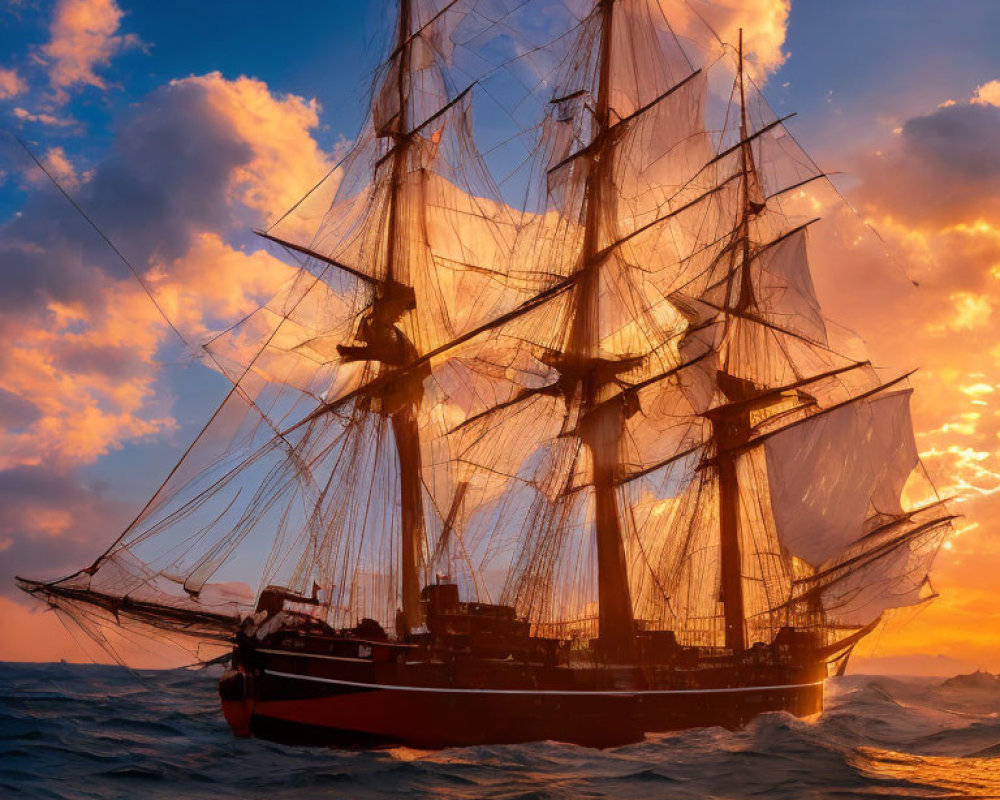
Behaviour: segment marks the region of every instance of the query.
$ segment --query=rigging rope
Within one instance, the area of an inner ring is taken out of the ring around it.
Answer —
[[[192,346],[170,319],[155,297],[148,284],[139,272],[113,242],[60,183],[21,138],[12,133],[10,134],[25,151],[37,167],[51,182],[62,195],[126,266],[145,292],[162,318],[187,349],[193,350]]]

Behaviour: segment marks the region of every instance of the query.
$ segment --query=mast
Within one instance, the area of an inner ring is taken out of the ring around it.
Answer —
[[[570,168],[573,246],[558,249],[557,279],[517,305],[518,282],[503,289],[504,298],[457,329],[422,323],[439,301],[422,280],[437,266],[427,216],[436,206],[419,199],[425,175],[443,177],[462,198],[481,195],[447,176],[473,153],[471,136],[448,124],[457,149],[445,175],[422,166],[436,150],[447,114],[472,87],[428,115],[424,105],[447,90],[429,89],[416,39],[459,0],[453,0],[420,29],[415,0],[398,0],[398,34],[372,110],[373,136],[361,136],[349,163],[365,178],[363,189],[342,181],[324,223],[308,246],[281,235],[261,235],[363,283],[349,303],[318,279],[307,300],[338,300],[330,315],[289,291],[259,310],[295,330],[284,341],[266,341],[239,367],[266,381],[275,418],[256,405],[274,438],[252,416],[249,435],[233,438],[235,409],[224,403],[180,462],[201,470],[197,478],[170,476],[144,511],[91,567],[50,583],[20,580],[21,588],[84,620],[93,612],[207,640],[228,640],[247,607],[236,599],[216,608],[198,595],[223,565],[254,566],[248,556],[275,548],[250,585],[305,542],[291,586],[315,567],[352,594],[367,570],[380,622],[398,610],[397,630],[402,636],[421,624],[420,580],[427,567],[423,493],[447,497],[422,479],[420,406],[432,361],[483,336],[487,380],[497,376],[494,346],[512,322],[535,314],[539,330],[511,334],[559,377],[541,387],[532,361],[519,391],[488,409],[488,391],[451,432],[474,424],[461,466],[491,471],[500,452],[505,460],[486,490],[465,480],[456,486],[430,561],[435,564],[474,514],[489,527],[488,545],[517,543],[511,604],[519,607],[523,586],[538,617],[580,611],[586,597],[547,599],[593,576],[578,565],[592,546],[597,550],[600,652],[604,660],[631,661],[636,649],[634,613],[648,620],[696,620],[724,611],[725,645],[736,654],[790,608],[820,607],[830,625],[869,624],[868,611],[919,602],[909,575],[925,576],[935,538],[952,517],[904,511],[898,497],[917,457],[912,431],[904,394],[885,394],[899,379],[864,391],[829,380],[866,362],[815,372],[825,360],[795,362],[785,343],[828,349],[804,254],[805,224],[788,230],[784,215],[765,208],[765,199],[802,186],[822,173],[786,186],[766,186],[757,171],[752,143],[788,117],[751,129],[740,31],[738,72],[740,141],[718,153],[707,138],[701,112],[686,119],[684,106],[705,95],[698,69],[678,83],[671,67],[631,98],[612,61],[613,39],[628,43],[633,69],[646,71],[662,37],[637,14],[615,14],[614,0],[593,0],[581,44],[569,63],[585,88],[567,84],[564,100],[586,96],[586,117],[571,116],[574,137],[548,172]],[[643,288],[621,276],[642,265],[658,268],[645,309],[666,296],[690,322],[677,349],[681,363],[653,361],[675,332],[645,333],[644,358],[600,345],[620,302],[608,288]],[[655,491],[691,500],[667,523],[633,522],[643,547],[659,533],[658,551],[633,562],[630,588],[617,489],[677,463],[685,473]],[[718,505],[720,586],[708,585],[686,546],[717,534],[702,528],[704,500]],[[717,201],[724,210],[682,255],[675,242],[659,249],[655,233]],[[652,181],[676,193],[626,220],[630,199],[616,188],[655,164]],[[333,397],[315,387],[331,387],[328,341],[357,326],[338,347],[342,362],[367,361]],[[799,560],[816,569],[758,577],[762,556]],[[448,210],[453,235],[469,234],[468,220],[493,226],[485,212],[470,216],[461,201]],[[658,402],[695,384],[677,427],[666,427],[675,406]],[[552,318],[537,311],[556,298],[569,314],[552,344]],[[541,395],[552,401],[535,426],[525,424],[524,403]],[[788,592],[743,592],[743,579],[789,583]],[[540,467],[530,459],[542,444],[570,440]],[[755,370],[754,351],[783,363],[774,375]],[[725,161],[725,178],[703,193],[703,174]],[[768,525],[766,553],[740,527]],[[741,469],[749,452],[766,464],[766,478]],[[346,625],[359,605],[352,601],[330,607]],[[676,145],[706,135],[696,160]],[[841,465],[840,476],[872,474],[868,482],[836,481],[829,465]],[[779,292],[758,274],[797,277]],[[589,486],[576,472],[584,446],[591,465]],[[374,485],[389,514],[368,515]],[[865,592],[882,580],[894,583],[877,602]],[[643,449],[651,433],[670,437],[666,446]],[[459,263],[474,275],[484,270],[473,255]],[[184,597],[159,589],[171,580],[188,591]],[[665,174],[661,158],[677,149],[678,159]],[[870,416],[843,423],[855,405]],[[648,567],[656,592],[636,579]],[[481,435],[489,419],[504,436]],[[764,521],[752,512],[757,503],[769,503]],[[217,454],[221,433],[236,446]],[[506,236],[485,244],[489,259]],[[713,397],[726,396],[719,407],[701,412]],[[757,412],[787,406],[762,421]],[[718,480],[718,501],[704,488]],[[648,137],[657,145],[636,155]],[[398,498],[383,493],[398,481]],[[842,435],[852,423],[862,435]],[[159,554],[146,544],[157,536]]]
[[[357,337],[364,346],[337,345],[343,361],[371,360],[379,363],[376,379],[369,384],[369,396],[378,399],[379,413],[389,417],[399,467],[401,607],[397,615],[397,633],[404,635],[421,624],[420,579],[424,539],[420,447],[417,411],[421,398],[421,382],[427,371],[405,372],[400,369],[419,358],[418,348],[396,324],[402,316],[416,307],[414,288],[407,282],[409,277],[407,240],[410,232],[403,222],[406,199],[403,192],[407,169],[407,161],[414,132],[410,129],[407,92],[411,69],[411,0],[399,0],[398,37],[394,55],[399,58],[395,90],[397,105],[395,121],[384,135],[392,137],[392,147],[385,158],[389,171],[386,241],[386,277],[375,282],[375,295],[369,311],[358,326]]]
[[[718,375],[718,385],[730,402],[710,412],[719,482],[720,568],[721,600],[724,608],[725,646],[736,653],[746,650],[745,613],[742,580],[742,554],[740,544],[740,489],[737,468],[738,450],[748,441],[751,433],[750,410],[745,401],[753,395],[755,386],[750,382],[729,374],[731,347],[727,352],[726,361]],[[739,34],[737,83],[740,97],[740,120],[742,202],[737,235],[740,240],[740,278],[737,298],[732,310],[740,314],[752,306],[754,301],[750,264],[752,258],[749,227],[751,218],[759,210],[751,201],[751,180],[754,167],[746,108],[743,48],[743,32],[741,27]],[[727,314],[726,327],[730,328],[730,290],[727,294]],[[729,283],[731,287],[735,270],[730,270]]]
[[[611,86],[611,52],[614,16],[614,0],[598,0],[597,6],[602,18],[598,87],[594,117],[595,134],[585,188],[586,213],[577,300],[565,357],[579,369],[581,397],[581,436],[591,455],[595,496],[595,526],[598,567],[599,615],[599,638],[602,649],[609,656],[629,656],[634,649],[634,621],[616,492],[619,454],[624,422],[622,404],[604,402],[615,393],[612,379],[620,365],[600,359],[599,348],[600,301],[599,294],[600,268],[603,259],[602,215],[606,215],[614,199],[611,178],[610,92]]]
[[[751,259],[751,250],[749,226],[751,217],[762,209],[751,200],[751,179],[757,175],[749,132],[749,126],[746,105],[745,80],[743,45],[743,29],[740,27],[738,42],[738,81],[740,96],[740,123],[742,190],[742,209],[739,229],[742,242],[742,265],[739,297],[736,306],[736,310],[742,312],[753,304],[754,299],[749,267]]]
[[[392,428],[399,460],[401,545],[400,553],[402,609],[399,627],[407,632],[420,624],[420,583],[419,576],[423,539],[423,516],[420,474],[420,446],[415,404],[407,397],[401,407],[391,413]],[[400,61],[397,78],[398,110],[390,189],[387,241],[387,279],[384,292],[391,294],[396,286],[397,261],[405,250],[398,240],[406,231],[400,232],[400,188],[405,175],[407,154],[410,138],[407,105],[406,81],[410,72],[411,0],[399,0],[399,30],[398,49]]]
[[[387,284],[391,284],[395,278],[395,262],[398,250],[396,239],[398,231],[399,205],[399,190],[403,179],[409,140],[408,131],[406,81],[409,70],[410,42],[410,0],[399,0],[398,37],[396,51],[400,60],[397,75],[397,114],[396,129],[393,135],[394,142],[391,157],[392,162],[388,216],[387,251]]]

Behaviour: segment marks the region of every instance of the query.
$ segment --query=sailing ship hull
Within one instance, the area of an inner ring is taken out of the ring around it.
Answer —
[[[351,746],[405,745],[424,748],[555,740],[595,747],[609,747],[641,740],[645,734],[705,726],[741,727],[763,712],[784,711],[802,717],[822,711],[825,663],[806,668],[716,666],[692,670],[640,667],[551,667],[471,661],[464,663],[387,663],[355,657],[325,656],[262,648],[242,655],[219,683],[224,713],[234,733],[288,743]]]

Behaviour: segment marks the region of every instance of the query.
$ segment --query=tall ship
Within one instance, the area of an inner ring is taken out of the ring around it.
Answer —
[[[192,645],[200,658],[229,657],[218,690],[233,733],[290,742],[431,747],[552,740],[606,747],[639,740],[647,733],[710,725],[739,727],[763,712],[819,713],[826,678],[843,672],[853,649],[892,608],[924,603],[933,593],[927,574],[953,518],[921,472],[910,418],[907,376],[885,375],[833,342],[810,276],[807,244],[814,221],[787,210],[825,176],[801,150],[748,77],[742,40],[711,57],[692,43],[693,9],[652,0],[581,0],[578,18],[556,36],[562,61],[544,82],[545,108],[529,129],[533,152],[516,177],[524,202],[505,202],[473,140],[473,101],[482,83],[462,86],[452,59],[457,41],[486,60],[491,35],[525,18],[473,0],[398,0],[387,54],[373,81],[368,121],[335,171],[263,235],[299,260],[294,276],[278,296],[204,345],[205,360],[231,382],[230,393],[138,518],[94,564],[63,580],[18,580],[24,590],[79,620],[101,642],[119,625]]]

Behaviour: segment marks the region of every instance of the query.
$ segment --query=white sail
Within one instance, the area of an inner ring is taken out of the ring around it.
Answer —
[[[909,411],[910,390],[906,390],[851,404],[784,431],[765,442],[772,509],[781,545],[792,555],[818,567],[837,557],[865,533],[867,519],[877,515],[902,514],[901,497],[903,486],[918,462]]]
[[[367,616],[391,629],[401,608],[409,631],[420,623],[419,583],[444,574],[470,599],[503,600],[542,634],[614,641],[615,655],[632,657],[635,633],[672,630],[680,643],[742,651],[791,627],[811,628],[833,643],[841,626],[868,625],[886,609],[922,600],[931,559],[950,516],[929,517],[902,507],[902,490],[918,462],[909,412],[910,390],[888,390],[868,364],[840,356],[820,308],[807,257],[809,221],[785,214],[781,195],[822,177],[757,91],[722,62],[693,63],[691,41],[676,35],[658,0],[587,2],[577,24],[548,43],[562,62],[545,81],[544,113],[521,208],[506,204],[474,145],[473,89],[450,64],[461,55],[459,29],[485,53],[491,25],[503,39],[523,3],[499,12],[494,1],[400,0],[396,35],[374,79],[369,118],[337,170],[264,234],[301,261],[287,287],[256,312],[214,338],[205,349],[235,389],[154,498],[108,553],[72,578],[32,589],[59,602],[93,602],[117,612],[127,598],[143,598],[142,617],[182,628],[189,613],[218,599],[215,584],[283,585],[301,594],[316,583],[331,601],[324,621],[346,627]],[[505,68],[482,59],[483,80]]]

